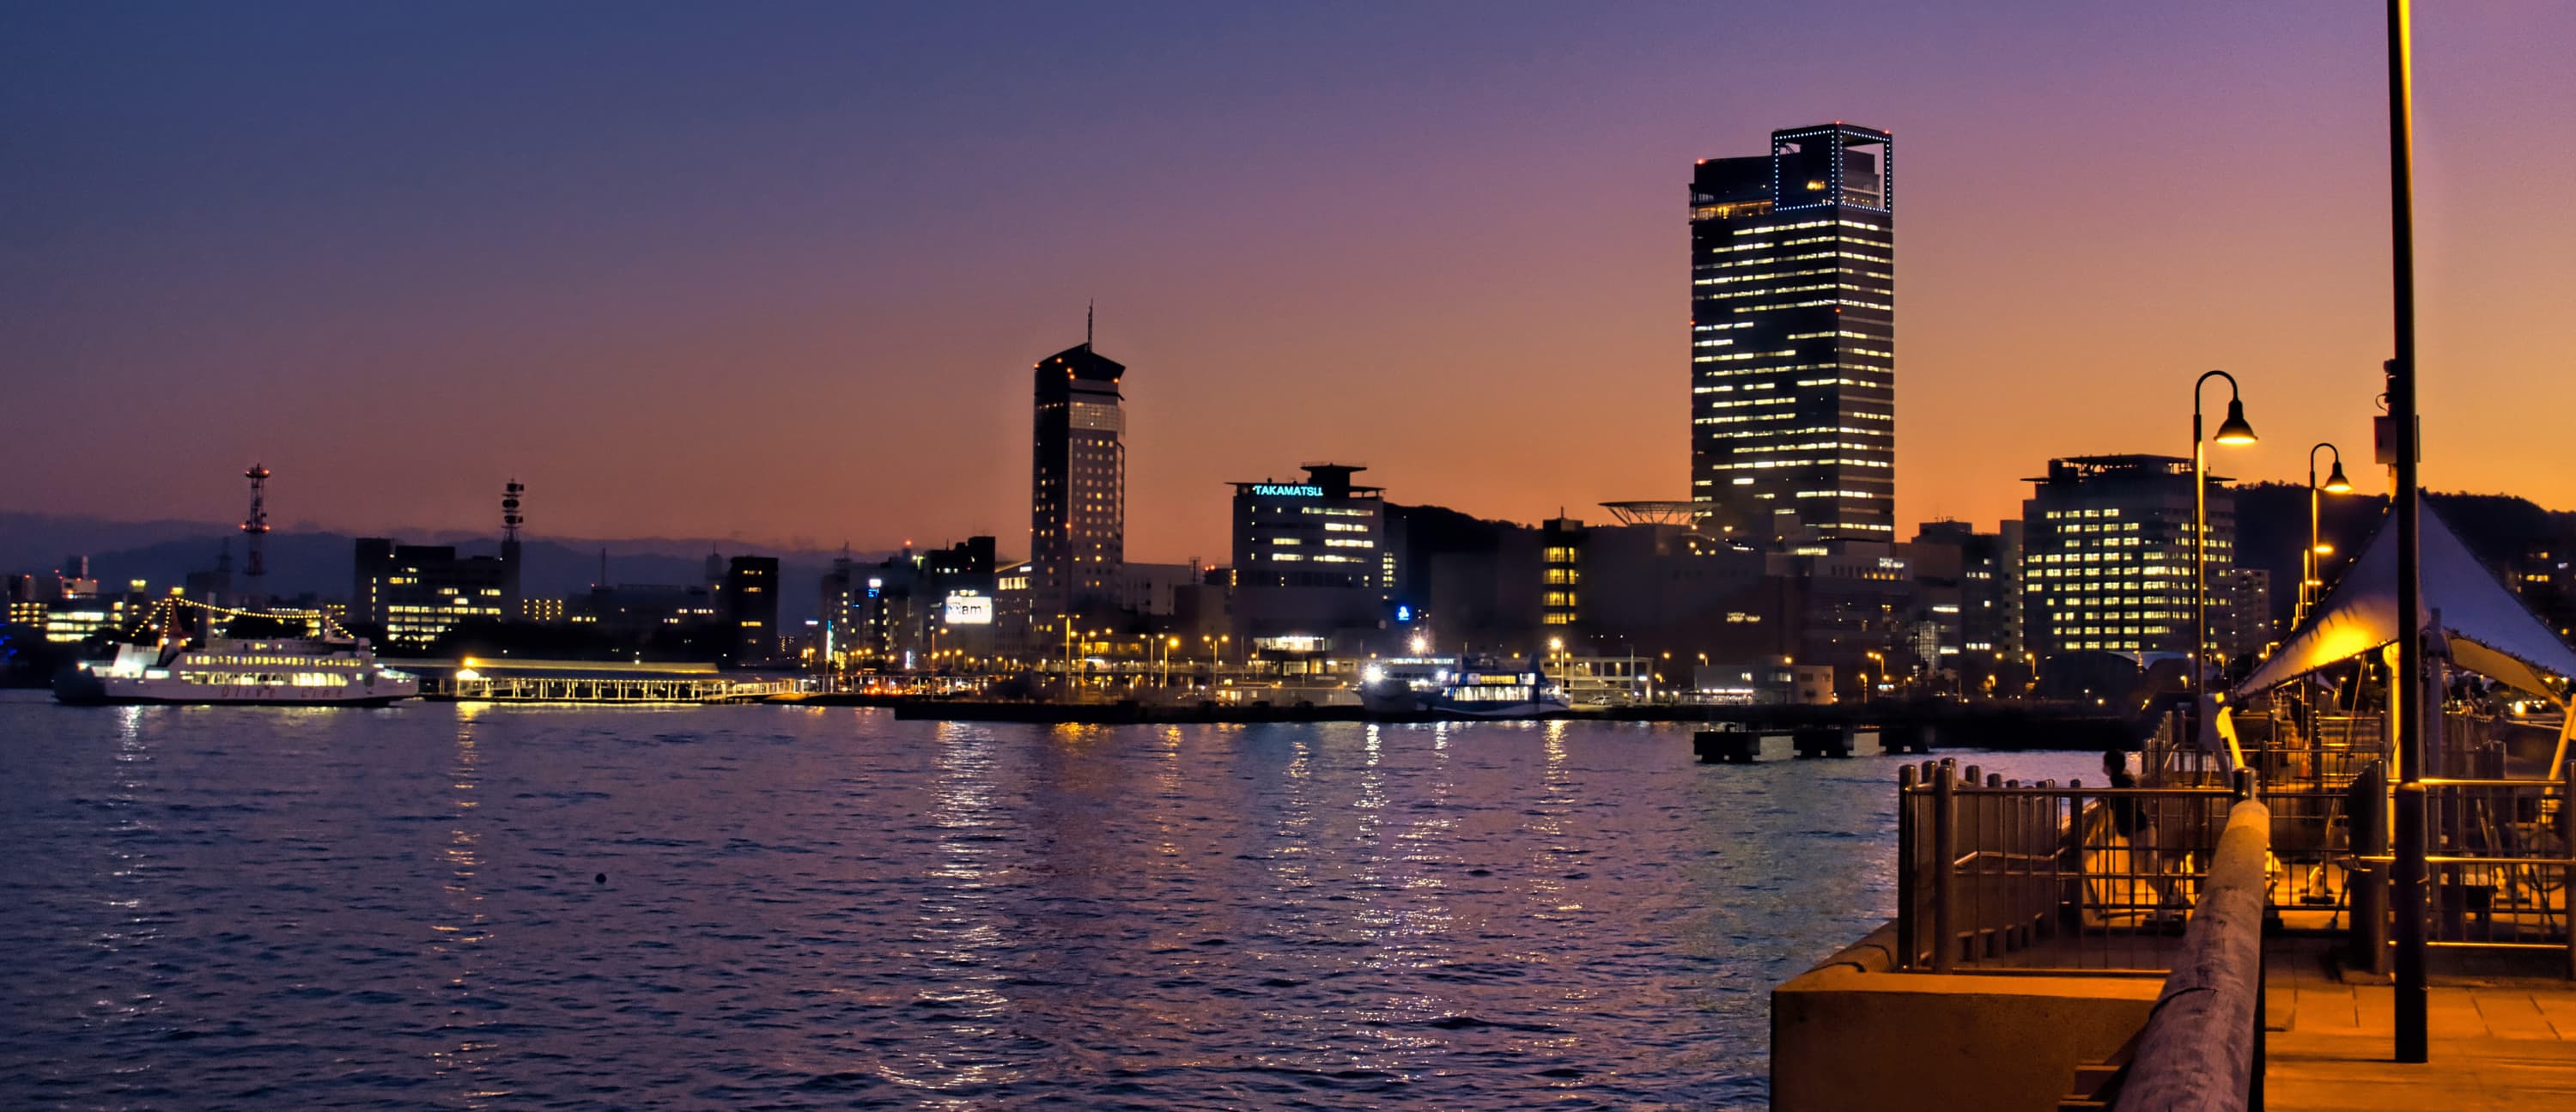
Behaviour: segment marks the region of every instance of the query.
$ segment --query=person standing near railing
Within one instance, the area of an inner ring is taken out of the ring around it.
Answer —
[[[2113,830],[2125,844],[2126,873],[2121,877],[2120,891],[2124,894],[2125,910],[2135,911],[2140,921],[2162,918],[2173,896],[2164,876],[2155,823],[2136,797],[2116,795],[2105,798]],[[2103,767],[2111,790],[2122,791],[2138,788],[2138,780],[2128,769],[2126,752],[2110,748],[2103,753]],[[2142,883],[2155,902],[2145,905],[2138,898]]]

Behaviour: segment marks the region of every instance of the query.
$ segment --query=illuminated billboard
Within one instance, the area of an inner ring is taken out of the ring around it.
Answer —
[[[949,625],[991,625],[994,620],[993,597],[959,592],[953,592],[946,597],[944,607],[944,624]]]

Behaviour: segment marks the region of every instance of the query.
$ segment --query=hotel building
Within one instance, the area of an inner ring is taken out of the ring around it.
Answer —
[[[1033,621],[1042,632],[1061,631],[1063,617],[1114,604],[1123,557],[1124,429],[1121,383],[1125,366],[1097,354],[1088,340],[1040,361],[1035,367],[1031,546]]]

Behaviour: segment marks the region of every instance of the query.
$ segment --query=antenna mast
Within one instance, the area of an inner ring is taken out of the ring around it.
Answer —
[[[264,537],[270,530],[264,506],[264,483],[273,473],[262,465],[256,463],[243,473],[250,485],[249,511],[240,528],[247,538],[246,594],[254,600],[259,596],[266,572],[264,558]]]

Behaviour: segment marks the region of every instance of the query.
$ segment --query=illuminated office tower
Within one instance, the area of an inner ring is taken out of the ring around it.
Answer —
[[[1114,603],[1123,555],[1124,450],[1121,381],[1125,367],[1094,352],[1087,335],[1086,342],[1051,356],[1035,365],[1035,393],[1030,587],[1034,621],[1040,630],[1061,631],[1060,618]]]
[[[1762,543],[1777,537],[1778,513],[1794,512],[1806,535],[1821,542],[1894,542],[1893,143],[1888,132],[1839,123],[1773,132],[1770,155],[1702,160],[1692,182],[1692,496],[1704,529]]]
[[[2024,504],[2022,571],[2027,646],[2046,657],[2090,650],[2136,653],[2188,651],[2195,622],[2192,584],[2193,468],[2189,458],[2145,455],[2054,458]],[[2233,493],[2223,477],[2210,476],[2208,493],[2209,531],[2208,557],[2213,610],[2230,604],[2236,530]],[[2213,623],[2214,638],[2224,623]]]

